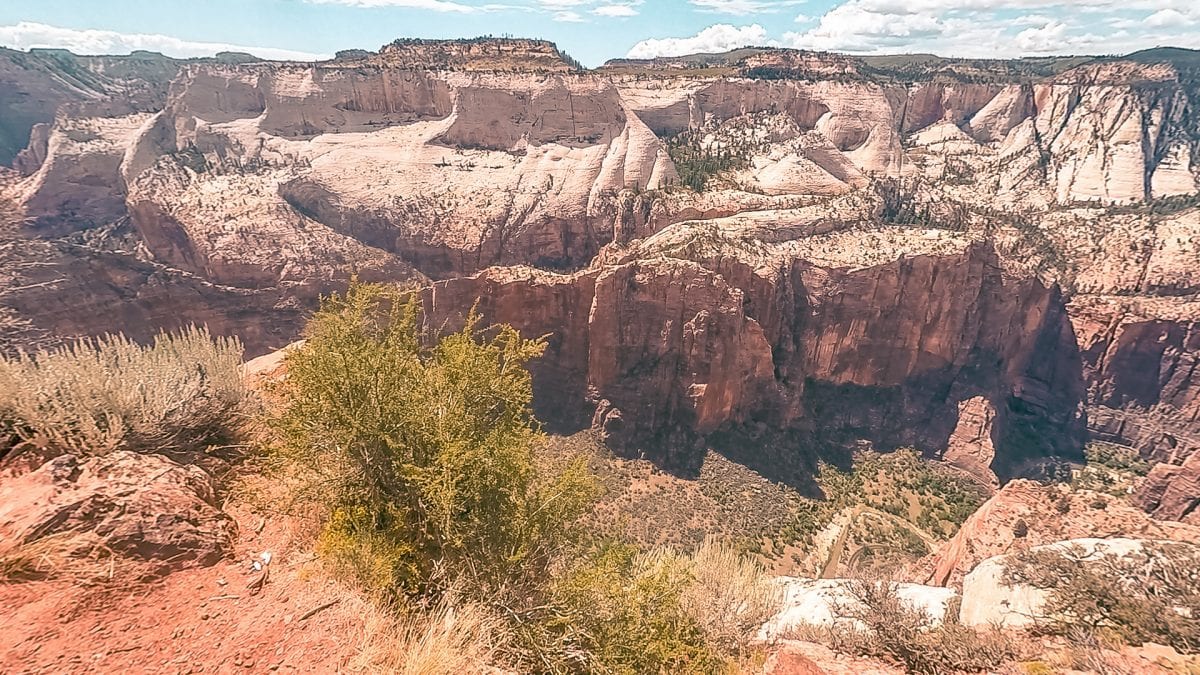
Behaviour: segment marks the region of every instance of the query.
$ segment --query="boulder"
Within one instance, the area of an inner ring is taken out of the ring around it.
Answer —
[[[789,631],[802,626],[826,627],[856,621],[846,617],[847,611],[852,611],[858,602],[851,590],[852,579],[810,579],[782,577],[776,580],[784,589],[783,609],[765,624],[760,632],[760,636],[766,639],[785,637]],[[899,598],[913,608],[924,612],[934,624],[939,624],[945,619],[957,594],[953,589],[908,583],[896,583],[895,589]]]
[[[30,473],[10,478],[0,485],[0,541],[16,546],[32,543],[52,535],[78,537],[81,546],[97,542],[116,553],[161,565],[164,570],[213,564],[230,549],[235,533],[235,522],[216,507],[212,478],[198,467],[181,465],[160,455],[118,451],[100,457],[82,458],[71,455],[58,456]]]
[[[1051,592],[1023,583],[1005,583],[1005,569],[1012,559],[1012,553],[989,558],[978,565],[964,579],[959,621],[966,626],[1000,626],[1010,628],[1019,628],[1033,625],[1044,616],[1044,608]],[[1120,557],[1139,552],[1152,540],[1124,538],[1080,538],[1034,547],[1032,551],[1051,550],[1071,551],[1071,557],[1077,559],[1079,565],[1089,565],[1110,557]]]

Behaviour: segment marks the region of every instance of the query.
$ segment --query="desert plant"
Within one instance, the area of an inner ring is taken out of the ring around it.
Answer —
[[[1010,637],[995,629],[980,630],[952,622],[937,623],[923,610],[913,606],[898,595],[896,586],[892,583],[852,580],[847,587],[852,600],[834,608],[842,620],[831,627],[806,631],[811,638],[813,633],[832,648],[843,653],[887,659],[899,662],[908,672],[919,673],[975,672],[992,671],[1018,656],[1016,646]]]
[[[507,639],[505,622],[482,606],[471,604],[453,605],[446,599],[427,610],[413,610],[399,617],[380,612],[370,613],[364,623],[364,638],[351,667],[358,671],[394,673],[398,675],[450,675],[485,672],[494,664]]]
[[[721,652],[733,656],[744,655],[759,628],[778,611],[782,602],[782,588],[771,580],[760,563],[741,554],[733,547],[709,538],[689,557],[691,579],[680,597],[682,609],[698,623],[708,643]]]
[[[1194,546],[1172,542],[1145,542],[1139,549],[1120,555],[1089,552],[1078,545],[1034,549],[1014,555],[1005,565],[1005,582],[1026,584],[1049,592],[1039,618],[1039,627],[1046,632],[1068,635],[1073,632],[1108,633],[1131,645],[1151,641],[1170,645],[1184,652],[1200,651],[1200,556]]]
[[[120,335],[84,340],[59,348],[0,360],[0,425],[20,442],[49,454],[73,453],[96,456],[120,449],[144,452],[181,451],[221,439],[232,430],[233,416],[245,396],[240,370],[243,348],[234,338],[213,338],[206,329],[190,327],[174,334],[161,334],[147,346]]]
[[[53,534],[30,541],[16,541],[0,545],[0,583],[12,583],[24,581],[48,579],[67,579],[78,585],[84,585],[117,580],[126,581],[139,575],[139,564],[130,559],[116,554],[101,541],[100,537],[92,533],[85,534],[65,532]]]
[[[308,328],[306,344],[288,355],[288,378],[279,386],[284,404],[274,419],[281,455],[306,467],[310,493],[330,512],[320,544],[321,552],[379,592],[425,593],[462,582],[482,595],[541,575],[594,495],[594,484],[583,461],[573,462],[552,477],[536,472],[531,451],[541,435],[530,409],[533,384],[524,363],[541,353],[543,343],[524,339],[506,325],[482,332],[473,314],[461,330],[437,339],[422,332],[417,302],[383,286],[353,284],[345,295],[328,297]]]
[[[731,664],[706,642],[704,627],[685,609],[684,598],[692,581],[689,561],[678,553],[662,548],[640,554],[634,546],[607,543],[577,563],[554,584],[553,593],[558,619],[544,622],[550,630],[561,634],[558,643],[562,645],[560,661],[570,669],[624,675],[673,672],[719,673],[727,671]]]

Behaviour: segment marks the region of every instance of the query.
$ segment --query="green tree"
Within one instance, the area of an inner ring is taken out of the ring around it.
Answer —
[[[544,342],[524,339],[508,325],[481,330],[474,312],[461,330],[437,339],[422,332],[421,309],[414,297],[382,286],[354,283],[345,295],[327,298],[309,326],[305,343],[287,357],[288,376],[281,386],[283,406],[274,420],[283,454],[299,463],[310,488],[330,513],[318,547],[327,558],[377,591],[415,593],[439,592],[453,586],[483,595],[521,584],[544,571],[594,497],[595,485],[582,460],[553,476],[539,475],[532,456],[541,434],[531,410],[532,382],[525,364],[542,353]]]

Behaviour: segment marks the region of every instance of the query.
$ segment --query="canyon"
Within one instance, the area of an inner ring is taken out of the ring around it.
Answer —
[[[234,53],[184,62],[142,52],[126,57],[81,57],[58,51],[0,51],[0,182],[0,340],[7,351],[117,331],[142,339],[194,322],[242,339],[253,357],[292,343],[321,295],[343,288],[351,277],[415,289],[432,331],[456,327],[470,310],[548,341],[547,354],[533,364],[538,416],[554,431],[595,428],[612,448],[689,475],[712,446],[765,470],[809,462],[808,450],[915,447],[992,485],[1044,471],[1048,458],[1078,460],[1089,437],[1129,445],[1157,465],[1136,499],[1150,513],[1189,521],[1200,498],[1200,327],[1200,55],[1166,48],[1115,58],[993,61],[876,59],[771,49],[745,50],[705,60],[619,61],[582,71],[547,42],[499,39],[449,42],[404,41],[315,63],[267,62]],[[790,459],[755,450],[780,444],[793,449]]]

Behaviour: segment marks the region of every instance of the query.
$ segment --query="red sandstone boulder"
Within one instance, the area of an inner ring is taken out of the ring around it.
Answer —
[[[52,535],[78,536],[81,544],[98,542],[114,552],[145,561],[160,563],[165,570],[216,563],[230,548],[235,534],[235,522],[216,507],[211,476],[196,466],[182,466],[160,455],[120,451],[84,460],[68,454],[52,459],[33,472],[7,479],[0,488],[0,548],[30,543]]]

